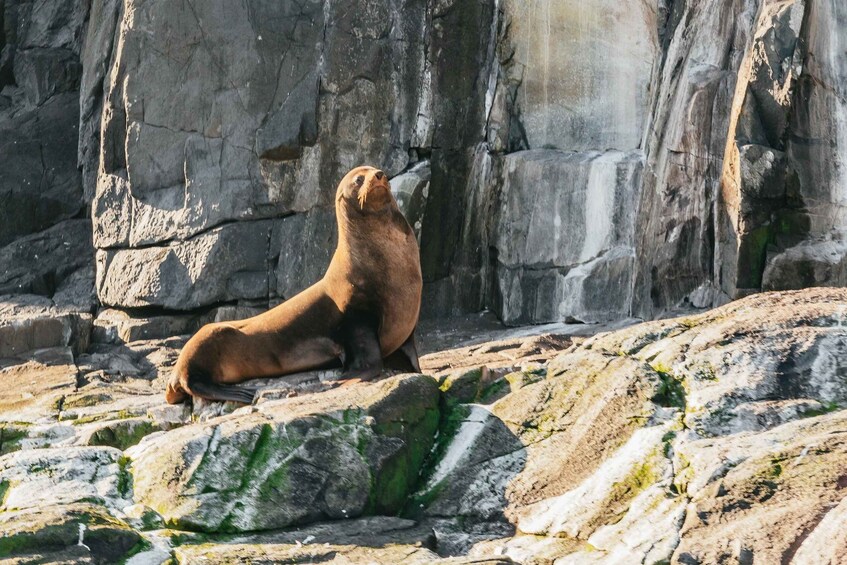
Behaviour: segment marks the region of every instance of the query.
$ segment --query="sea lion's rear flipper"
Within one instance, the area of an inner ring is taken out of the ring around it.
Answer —
[[[255,388],[243,387],[239,387],[221,384],[213,381],[205,371],[189,368],[183,387],[191,395],[213,401],[229,401],[247,404],[252,404],[254,400],[257,390]]]
[[[384,359],[384,364],[386,368],[417,373],[421,372],[415,340],[415,330],[399,349]]]
[[[214,401],[229,401],[247,404],[253,404],[257,390],[255,388],[239,387],[208,382],[198,382],[192,385],[191,390],[194,396]]]
[[[373,315],[365,312],[352,312],[347,314],[341,328],[341,341],[344,348],[344,371],[342,375],[342,379],[358,379],[364,381],[373,379],[382,372],[383,365],[378,335],[378,325]]]

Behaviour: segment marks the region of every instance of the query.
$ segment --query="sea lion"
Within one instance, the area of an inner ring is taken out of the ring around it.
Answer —
[[[252,378],[277,376],[340,364],[344,368],[343,378],[371,379],[382,372],[385,360],[404,370],[420,372],[414,337],[420,309],[422,282],[419,251],[414,232],[398,208],[385,173],[373,167],[360,166],[347,173],[338,186],[335,203],[339,242],[323,279],[268,312],[241,321],[206,324],[188,341],[179,356],[166,391],[166,400],[171,404],[182,402],[190,395],[211,400],[252,403],[256,390],[229,386]]]

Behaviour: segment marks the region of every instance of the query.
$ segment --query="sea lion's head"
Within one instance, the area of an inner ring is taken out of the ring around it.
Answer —
[[[353,169],[345,175],[338,187],[336,197],[336,202],[343,205],[347,210],[365,214],[373,214],[389,210],[392,205],[396,206],[390,187],[387,175],[381,170],[368,166],[361,166]]]

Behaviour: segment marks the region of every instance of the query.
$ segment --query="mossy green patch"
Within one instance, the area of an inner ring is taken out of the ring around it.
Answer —
[[[113,447],[123,450],[137,444],[147,435],[160,429],[151,421],[128,420],[118,422],[114,424],[96,431],[92,435],[88,445],[108,446]]]
[[[91,394],[86,394],[69,399],[65,397],[62,407],[63,410],[67,410],[73,408],[90,407],[110,401],[112,399],[111,395],[104,393],[93,393]]]
[[[496,400],[506,395],[511,389],[509,381],[504,378],[500,378],[481,389],[478,395],[477,402],[483,404],[489,404]]]
[[[425,444],[432,447],[428,452],[418,449],[418,455],[421,459],[420,471],[416,483],[423,486],[432,476],[465,419],[470,415],[470,406],[456,403],[451,399],[442,396],[440,415],[438,411],[433,411],[435,416],[431,434],[437,434],[434,442]],[[408,517],[420,517],[422,509],[426,508],[438,495],[443,486],[439,484],[425,492],[417,492],[406,501],[401,514]]]
[[[20,443],[27,435],[27,431],[25,427],[6,424],[0,424],[0,455],[13,452],[21,449]]]
[[[661,406],[666,407],[676,407],[685,410],[686,404],[686,392],[682,380],[675,377],[670,368],[659,363],[656,363],[652,366],[660,380],[651,401]]]
[[[132,477],[128,469],[128,467],[131,461],[128,457],[122,455],[118,459],[119,472],[117,478],[117,489],[119,494],[123,497],[127,497],[130,493],[132,485]]]
[[[446,377],[440,386],[440,389],[443,393],[442,397],[452,404],[473,402],[477,398],[484,370],[480,367],[478,367],[456,375],[452,374]]]
[[[76,505],[68,513],[58,514],[44,514],[34,511],[32,523],[20,528],[13,527],[12,531],[0,536],[0,557],[7,557],[15,555],[60,551],[68,546],[76,544],[80,524],[85,524],[84,543],[89,546],[93,557],[96,562],[118,563],[140,540],[139,534],[101,509],[90,507],[83,509]]]
[[[435,407],[425,409],[420,419],[406,429],[404,440],[407,447],[387,460],[373,483],[371,498],[373,502],[372,512],[388,514],[396,514],[403,509],[410,495],[421,482],[423,477],[422,471],[430,454],[436,432],[440,424],[440,411]]]
[[[148,551],[153,548],[152,544],[148,541],[142,537],[125,555],[118,563],[124,564],[128,562],[132,557],[138,554],[143,552]]]
[[[765,265],[768,245],[772,243],[775,235],[771,225],[763,225],[752,230],[746,234],[742,234],[738,254],[738,263],[739,267],[737,284],[738,288],[760,288]],[[740,268],[746,265],[746,269]]]
[[[822,403],[820,408],[815,408],[804,411],[802,415],[804,417],[814,417],[830,413],[839,410],[840,406],[835,402],[829,402],[825,403]]]
[[[633,499],[659,479],[661,473],[655,469],[657,453],[651,454],[644,462],[636,463],[623,479],[612,484],[610,491],[603,503],[599,507],[603,511],[587,523],[587,529],[592,530],[601,525],[612,524],[618,522],[626,514]]]
[[[72,420],[72,425],[80,425],[107,420],[121,420],[138,416],[125,409],[122,409],[115,412],[108,412],[75,417],[67,414],[63,415],[63,419]]]

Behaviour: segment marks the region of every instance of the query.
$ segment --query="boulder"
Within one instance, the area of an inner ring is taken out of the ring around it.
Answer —
[[[812,286],[847,286],[847,242],[839,239],[819,242],[807,241],[770,256],[763,274],[763,287],[768,290],[785,290],[800,289]]]
[[[125,468],[126,462],[119,450],[111,447],[65,447],[16,451],[0,457],[0,484],[5,485],[1,511],[45,508],[52,506],[94,501],[101,505],[116,509],[128,505],[126,497],[131,496],[132,488],[131,479]]]
[[[111,516],[98,506],[88,503],[77,503],[64,506],[51,506],[44,508],[0,512],[0,558],[36,563],[81,563],[117,563],[141,542],[141,536],[122,521]]]
[[[318,394],[267,402],[247,410],[152,436],[126,452],[132,461],[135,500],[156,510],[169,526],[209,532],[235,532],[279,528],[328,518],[341,519],[372,513],[398,512],[416,482],[422,462],[429,450],[438,420],[438,389],[432,378],[414,375],[393,377],[380,382],[345,387]]]
[[[97,282],[98,296],[103,304],[109,306],[134,307],[157,306],[175,310],[189,310],[229,300],[268,298],[270,268],[269,250],[274,221],[257,221],[227,224],[185,241],[177,241],[168,245],[133,249],[97,250]]]

